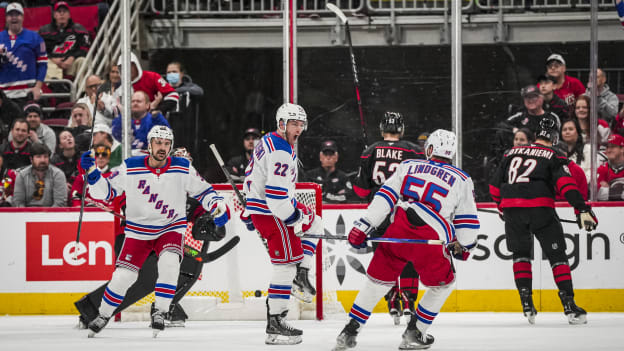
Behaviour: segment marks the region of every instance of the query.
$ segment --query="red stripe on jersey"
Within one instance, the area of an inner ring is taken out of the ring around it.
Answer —
[[[556,183],[556,187],[557,191],[558,192],[562,195],[564,195],[567,191],[572,190],[578,190],[576,183],[573,178],[568,176],[564,176],[564,177],[559,178]]]
[[[358,196],[363,198],[368,196],[370,194],[371,190],[361,188],[355,185],[353,185],[353,189],[354,191]]]
[[[518,198],[506,198],[501,201],[500,206],[501,208],[520,207],[549,207],[554,208],[554,199],[549,197],[543,197],[539,198],[528,199]]]

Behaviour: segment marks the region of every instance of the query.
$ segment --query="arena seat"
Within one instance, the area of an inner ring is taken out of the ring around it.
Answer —
[[[84,26],[86,30],[90,33],[91,39],[95,39],[96,30],[99,24],[98,11],[98,5],[90,5],[88,6],[75,6],[70,8],[71,17],[75,22],[80,24]]]

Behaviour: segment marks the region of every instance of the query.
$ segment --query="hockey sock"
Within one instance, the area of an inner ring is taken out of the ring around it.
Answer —
[[[306,239],[301,241],[304,254],[304,257],[300,265],[304,268],[311,269],[314,262],[314,256],[318,241],[318,239]]]
[[[99,310],[100,315],[107,317],[111,317],[115,309],[121,304],[128,289],[136,280],[138,276],[138,272],[121,267],[117,267],[113,274],[112,278],[105,290]]]
[[[269,314],[271,315],[280,314],[288,309],[288,304],[292,287],[292,282],[296,274],[296,265],[293,264],[289,265],[273,265],[273,271],[268,291],[268,300]]]
[[[382,296],[386,294],[388,290],[388,286],[375,283],[371,280],[367,279],[363,287],[358,294],[350,311],[349,316],[357,321],[362,325],[366,323],[373,309]]]
[[[176,286],[178,278],[180,263],[180,259],[179,255],[171,251],[163,251],[160,255],[157,265],[158,269],[158,277],[154,291],[155,291],[155,309],[166,312],[168,311],[172,300],[175,294]]]
[[[449,284],[436,287],[428,287],[428,288],[420,301],[416,310],[416,318],[417,316],[416,324],[417,328],[424,334],[431,324],[439,312],[441,308],[452,291],[455,283],[454,281]]]
[[[530,259],[526,258],[519,258],[514,260],[513,267],[514,274],[514,278],[518,291],[521,288],[527,288],[532,292],[532,268],[531,264]]]
[[[571,277],[571,271],[569,265],[565,263],[555,264],[552,268],[553,276],[556,284],[561,291],[565,291],[568,296],[574,296],[573,287]]]

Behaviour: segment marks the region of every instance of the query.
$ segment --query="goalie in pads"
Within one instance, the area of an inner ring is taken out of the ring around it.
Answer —
[[[268,290],[266,340],[266,344],[299,344],[302,340],[302,331],[289,325],[285,320],[288,310],[288,302],[291,294],[309,303],[316,291],[309,281],[308,274],[313,262],[313,258],[318,240],[300,239],[305,232],[320,234],[324,231],[321,218],[303,204],[296,201],[294,194],[297,177],[297,157],[294,147],[298,139],[307,126],[307,116],[303,108],[297,104],[285,103],[276,112],[277,130],[265,135],[255,148],[245,172],[244,189],[246,196],[246,209],[241,217],[249,229],[256,228],[263,238],[267,240],[268,251],[273,267],[273,271]]]
[[[367,270],[367,280],[355,300],[349,314],[349,321],[337,338],[335,351],[356,347],[356,336],[368,320],[375,305],[394,283],[407,262],[411,262],[420,276],[421,282],[428,288],[417,306],[415,315],[411,318],[403,335],[399,350],[426,349],[434,343],[434,337],[426,333],[453,288],[455,277],[450,255],[463,260],[467,259],[469,249],[474,247],[479,225],[473,191],[473,182],[466,173],[450,164],[455,152],[455,134],[445,130],[436,130],[429,137],[425,145],[426,160],[406,160],[399,165],[394,173],[376,193],[364,216],[355,222],[348,239],[351,245],[357,248],[364,247],[368,235],[390,214],[391,222],[383,236],[394,238],[439,239],[448,243],[447,247],[439,245],[425,245],[383,242],[379,244]]]

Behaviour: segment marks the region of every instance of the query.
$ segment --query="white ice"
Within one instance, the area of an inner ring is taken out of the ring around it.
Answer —
[[[331,350],[336,337],[344,325],[344,320],[310,321],[292,321],[292,325],[304,329],[303,344],[291,346],[271,346],[263,344],[265,323],[260,321],[248,321],[208,322],[188,321],[184,328],[167,328],[154,340],[146,322],[111,323],[93,339],[88,339],[86,330],[75,329],[77,316],[1,316],[0,321],[0,351],[40,351],[69,350],[92,351],[107,350],[131,351],[146,350],[150,351],[223,350]],[[436,338],[431,350],[545,350],[549,351],[596,350],[624,350],[624,313],[588,313],[588,324],[576,326],[568,325],[563,313],[538,313],[535,325],[529,325],[521,313],[447,313],[441,312],[428,332]],[[355,350],[397,350],[405,324],[395,327],[387,314],[373,314],[359,336]]]

